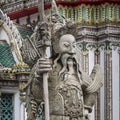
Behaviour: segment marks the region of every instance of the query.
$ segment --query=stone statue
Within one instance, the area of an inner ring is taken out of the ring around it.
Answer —
[[[27,95],[26,100],[26,107],[28,115],[28,116],[27,120],[34,120],[41,114],[43,117],[42,119],[44,120],[44,111],[43,80],[43,75],[45,72],[49,72],[48,84],[49,94],[50,116],[50,120],[90,120],[89,115],[92,111],[92,108],[95,103],[97,94],[97,92],[100,88],[102,85],[102,77],[99,65],[95,65],[92,72],[90,76],[88,75],[83,71],[82,70],[80,66],[80,53],[77,48],[76,43],[75,37],[76,35],[76,27],[74,23],[70,21],[65,21],[67,22],[63,24],[60,22],[57,23],[54,19],[51,28],[52,26],[52,33],[51,37],[52,41],[52,45],[51,50],[52,56],[50,59],[42,57],[42,50],[39,46],[43,43],[39,40],[46,39],[43,41],[47,41],[46,44],[48,46],[50,37],[48,31],[49,30],[46,26],[46,23],[43,22],[41,25],[45,27],[38,26],[37,30],[26,44],[23,45],[22,52],[24,56],[23,58],[31,67],[32,68],[29,80],[24,90],[26,90]],[[25,57],[27,52],[29,59]],[[27,44],[29,44],[29,46],[27,50],[26,49]],[[41,34],[41,32],[43,33],[45,34]]]
[[[81,70],[79,63],[78,56],[76,56],[76,52],[75,39],[73,35],[69,34],[65,34],[60,37],[59,44],[59,53],[58,57],[54,60],[53,69],[50,73],[49,76],[49,92],[50,106],[51,120],[89,120],[89,113],[93,112],[92,111],[92,108],[95,103],[96,99],[97,92],[100,87],[101,87],[102,83],[102,81],[100,69],[99,65],[95,65],[92,72],[90,76],[89,76]]]
[[[62,36],[61,37],[58,44],[59,44],[59,53],[57,57],[53,58],[53,67],[52,71],[49,72],[49,81],[48,79],[49,85],[49,90],[50,110],[50,115],[51,113],[50,119],[53,120],[89,120],[89,114],[92,110],[93,105],[95,104],[95,100],[97,93],[98,89],[100,88],[102,84],[102,80],[99,65],[95,65],[92,72],[90,76],[89,76],[80,69],[79,61],[77,60],[76,53],[75,39],[73,35],[69,34],[66,34]],[[42,74],[47,71],[51,70],[50,62],[49,60],[40,58],[34,66],[33,66],[29,81],[27,86],[28,88],[28,99],[27,104],[28,104],[27,108],[28,111],[31,110],[29,114],[27,115],[33,115],[30,119],[28,116],[28,120],[34,120],[36,116],[37,114],[39,115],[40,111],[44,113],[43,104],[44,104],[43,97]],[[33,118],[34,115],[34,119]]]

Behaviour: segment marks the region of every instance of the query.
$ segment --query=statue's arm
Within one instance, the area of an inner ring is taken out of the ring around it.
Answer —
[[[44,98],[43,95],[43,75],[45,72],[49,72],[51,69],[51,63],[48,59],[44,59],[40,58],[41,59],[38,59],[36,63],[33,67],[31,71],[29,79],[27,84],[24,89],[25,90],[27,95],[26,98],[26,109],[28,113],[28,118],[31,118],[29,119],[34,120],[37,114],[39,114],[43,109],[44,100],[42,99]]]
[[[101,71],[100,65],[96,64],[93,69],[91,74],[90,77],[92,80],[92,81],[89,86],[88,86],[86,90],[88,93],[92,93],[96,92],[102,87],[103,83],[103,79]]]
[[[32,81],[36,79],[36,80],[41,81],[43,81],[43,74],[46,72],[48,72],[52,70],[51,64],[51,60],[44,58],[46,59],[42,58],[39,58],[34,66],[32,67],[28,82],[25,87],[24,89],[25,89],[29,86],[30,86],[31,83],[32,85]]]
[[[90,76],[85,73],[84,72],[82,76],[83,86],[84,86],[83,89],[84,97],[84,101],[85,109],[88,109],[89,113],[90,112],[92,111],[92,107],[93,107],[96,101],[97,93],[102,85],[103,85],[103,81],[100,67],[99,65],[95,65]]]

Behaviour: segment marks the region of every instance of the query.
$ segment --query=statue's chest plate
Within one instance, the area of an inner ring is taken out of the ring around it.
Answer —
[[[64,111],[65,115],[70,116],[73,118],[76,117],[81,117],[83,114],[83,94],[81,88],[78,88],[78,86],[76,86],[73,84],[74,85],[65,84],[62,86],[64,87],[59,89],[59,93],[63,96],[64,104]]]

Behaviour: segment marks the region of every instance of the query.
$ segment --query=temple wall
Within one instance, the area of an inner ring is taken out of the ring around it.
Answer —
[[[99,103],[97,103],[93,109],[93,111],[91,115],[91,120],[95,119],[96,120],[119,120],[120,118],[119,112],[120,112],[120,80],[119,75],[120,77],[120,71],[119,73],[120,67],[120,61],[119,56],[118,49],[114,50],[113,48],[110,52],[106,53],[106,50],[102,49],[100,49],[100,63],[103,75],[104,80],[104,84],[102,88],[100,89],[100,93],[98,95],[98,99]],[[89,66],[89,70],[90,72],[94,65],[94,50],[88,52],[89,56],[88,56],[89,61],[89,65],[85,65],[88,66]],[[81,62],[84,64],[87,62]]]

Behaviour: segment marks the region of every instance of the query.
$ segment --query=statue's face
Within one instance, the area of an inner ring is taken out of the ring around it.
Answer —
[[[56,23],[57,21],[55,17],[56,16],[52,16],[52,18],[51,18],[53,23]]]
[[[63,35],[60,39],[59,44],[61,54],[62,53],[67,53],[71,55],[75,54],[75,41],[76,43],[74,36],[70,34],[65,34],[67,35]]]
[[[58,19],[59,16],[57,14],[53,14],[55,15],[52,15],[51,20],[53,23],[57,23]]]
[[[41,34],[45,34],[44,33],[46,29],[47,31],[48,27],[47,23],[43,22],[44,23],[39,23],[38,25],[38,29]]]

